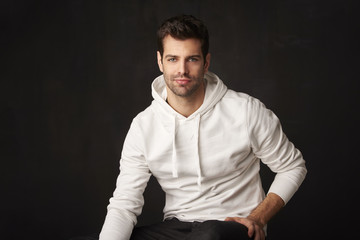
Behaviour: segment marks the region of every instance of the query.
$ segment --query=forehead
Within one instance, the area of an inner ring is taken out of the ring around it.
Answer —
[[[168,54],[177,55],[195,55],[193,54],[201,55],[201,42],[199,39],[191,38],[183,40],[177,39],[174,38],[169,35],[163,39],[164,55]]]

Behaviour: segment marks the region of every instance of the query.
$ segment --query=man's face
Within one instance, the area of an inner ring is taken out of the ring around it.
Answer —
[[[206,55],[206,61],[202,55],[200,40],[196,39],[177,40],[168,35],[163,40],[164,51],[162,57],[159,52],[157,53],[158,63],[161,72],[163,72],[169,95],[170,93],[180,97],[190,97],[202,90],[204,86],[204,75],[208,70],[210,59],[210,54]]]

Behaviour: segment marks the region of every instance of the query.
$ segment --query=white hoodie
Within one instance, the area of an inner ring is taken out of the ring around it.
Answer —
[[[152,85],[153,102],[147,109],[134,118],[124,143],[116,189],[108,207],[108,211],[99,240],[128,240],[144,204],[143,192],[152,173],[155,176],[166,195],[166,204],[164,208],[164,219],[175,217],[182,221],[203,221],[212,219],[223,220],[227,217],[246,217],[265,198],[259,174],[260,160],[277,173],[269,191],[277,194],[287,203],[301,184],[307,172],[302,155],[286,137],[281,128],[278,118],[258,100],[245,94],[229,90],[215,74],[209,72],[205,75],[206,83],[205,99],[201,107],[187,118],[178,113],[166,103],[166,89],[163,75],[156,78]]]

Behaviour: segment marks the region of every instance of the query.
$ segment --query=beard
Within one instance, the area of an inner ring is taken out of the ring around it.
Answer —
[[[192,76],[187,74],[181,75],[169,75],[164,73],[164,76],[167,87],[171,90],[171,92],[177,96],[182,97],[189,97],[193,95],[201,86],[204,82],[204,74],[202,73],[198,75],[200,76]],[[174,80],[178,78],[186,78],[192,80],[188,83],[184,84],[179,84]]]

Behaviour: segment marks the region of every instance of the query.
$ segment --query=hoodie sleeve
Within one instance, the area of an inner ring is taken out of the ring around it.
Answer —
[[[124,144],[120,164],[120,173],[117,179],[116,188],[110,200],[106,217],[100,235],[100,240],[127,240],[130,238],[133,228],[137,222],[137,216],[141,213],[144,202],[143,193],[146,187],[148,181],[151,175],[143,154],[141,142],[142,138],[138,126],[134,120],[124,142]]]
[[[268,192],[272,192],[278,195],[287,203],[297,190],[303,181],[307,172],[305,165],[305,162],[300,151],[288,140],[281,127],[280,121],[273,112],[268,109],[257,99],[249,97],[248,102],[248,107],[247,111],[248,117],[248,128],[250,141],[254,154],[276,174],[275,178]]]

